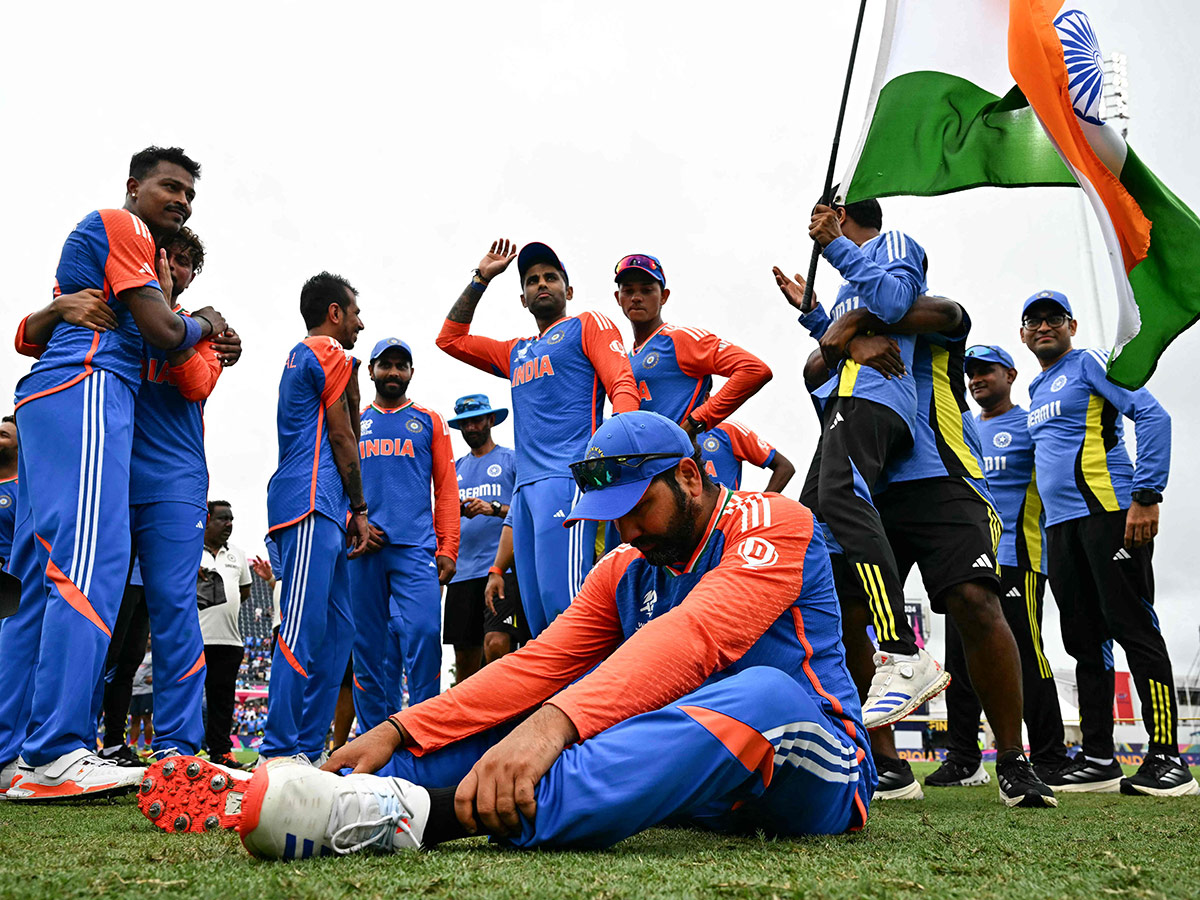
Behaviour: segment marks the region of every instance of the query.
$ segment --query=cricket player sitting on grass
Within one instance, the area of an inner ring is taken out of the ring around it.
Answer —
[[[570,466],[583,495],[564,524],[581,519],[614,520],[624,543],[594,567],[571,605],[535,639],[447,692],[398,713],[335,753],[322,770],[281,761],[259,769],[251,780],[229,780],[203,760],[184,758],[155,764],[143,782],[141,807],[158,826],[170,831],[236,826],[254,856],[281,858],[420,848],[475,834],[491,835],[516,847],[604,848],[657,823],[688,822],[723,831],[787,835],[840,833],[862,829],[876,780],[856,690],[844,660],[839,612],[825,542],[810,510],[781,496],[727,490],[705,476],[692,440],[678,425],[654,413],[635,410],[606,421],[591,438],[585,459]]]

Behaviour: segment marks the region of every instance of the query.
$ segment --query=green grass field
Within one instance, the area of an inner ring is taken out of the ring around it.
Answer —
[[[476,839],[448,844],[431,853],[310,860],[302,863],[265,863],[248,858],[234,834],[168,835],[155,830],[138,812],[133,798],[61,807],[0,804],[0,898],[31,898],[379,898],[630,897],[981,898],[1100,897],[1191,897],[1200,893],[1200,797],[1166,800],[1108,795],[1064,797],[1058,810],[1007,810],[998,799],[994,783],[982,788],[928,790],[925,802],[875,803],[867,829],[859,835],[789,840],[735,838],[686,830],[653,829],[603,853],[527,853],[499,849]],[[933,769],[933,764],[915,764],[919,778]]]

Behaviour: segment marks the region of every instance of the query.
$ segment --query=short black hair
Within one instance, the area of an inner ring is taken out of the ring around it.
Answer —
[[[198,275],[202,271],[205,254],[205,248],[198,236],[189,228],[185,225],[173,236],[169,239],[165,247],[169,251],[174,250],[186,253],[192,265],[194,275]]]
[[[160,162],[168,162],[178,165],[186,171],[195,179],[200,179],[201,165],[188,157],[182,148],[150,146],[133,155],[130,162],[129,176],[139,180],[144,179]]]
[[[306,326],[311,329],[319,326],[326,320],[329,304],[336,303],[345,310],[348,304],[346,293],[348,291],[356,298],[359,292],[343,277],[324,270],[306,281],[302,288],[300,298],[300,310]]]
[[[845,209],[847,216],[860,226],[866,228],[882,229],[882,211],[879,203],[875,198],[867,199],[847,204],[836,204],[832,198],[836,197],[840,188],[840,184],[835,186],[832,190],[828,205],[834,208],[841,208]],[[825,202],[823,198],[817,202]]]
[[[8,423],[10,422],[15,424],[15,414],[11,414],[0,417],[0,423]]]
[[[707,493],[710,488],[717,487],[706,471],[701,451],[693,439],[694,452],[691,458],[698,468],[702,481],[703,491]],[[655,482],[664,481],[677,497],[682,497],[682,490],[673,476],[678,466],[678,464],[656,475],[651,481],[651,487]]]
[[[216,507],[225,507],[231,510],[232,508],[231,504],[227,501],[223,500],[209,500],[207,503],[208,514],[211,516]]]

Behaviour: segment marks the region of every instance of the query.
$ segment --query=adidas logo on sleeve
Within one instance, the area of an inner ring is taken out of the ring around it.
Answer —
[[[1020,598],[1021,594],[1019,588],[1013,587],[1005,596],[1008,598]]]
[[[973,564],[972,568],[993,568],[993,564],[986,553],[980,555]]]

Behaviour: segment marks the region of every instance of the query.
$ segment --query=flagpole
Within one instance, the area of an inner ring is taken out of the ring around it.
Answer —
[[[860,0],[860,4],[843,90],[824,188],[821,197],[822,205],[829,205],[832,200],[833,181],[842,128],[854,66],[867,0]],[[814,240],[812,253],[802,303],[802,311],[808,312],[811,308],[813,295],[813,284],[815,279],[818,261],[822,247]]]

